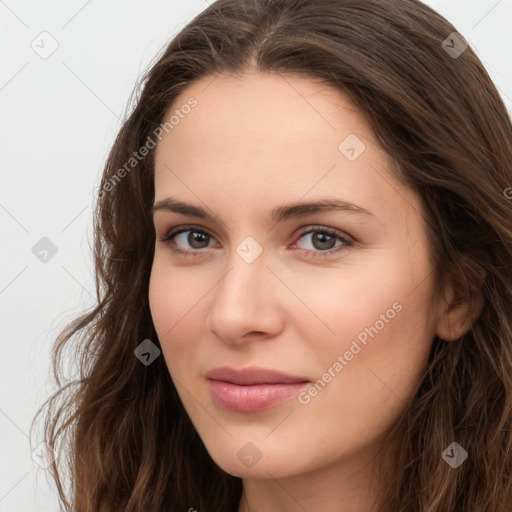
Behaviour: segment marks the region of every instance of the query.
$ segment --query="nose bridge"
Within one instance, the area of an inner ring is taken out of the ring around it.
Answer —
[[[213,298],[208,317],[208,328],[222,338],[233,340],[240,339],[244,334],[255,331],[269,334],[279,328],[278,309],[275,304],[276,294],[273,288],[277,283],[272,273],[267,267],[267,261],[262,247],[251,237],[246,238],[231,253],[226,266],[227,270],[224,276],[215,288]]]
[[[258,308],[258,304],[262,298],[262,293],[268,284],[268,274],[271,274],[266,265],[266,261],[263,252],[256,256],[250,246],[248,247],[242,243],[232,251],[226,266],[227,272],[216,288],[215,297],[215,303],[230,308],[241,310],[250,306],[253,310]]]

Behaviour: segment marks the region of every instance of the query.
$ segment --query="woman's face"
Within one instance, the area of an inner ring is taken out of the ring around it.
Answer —
[[[157,238],[149,292],[151,313],[168,369],[185,408],[212,458],[227,473],[246,478],[284,477],[309,472],[337,464],[362,465],[369,461],[413,394],[425,368],[439,317],[436,306],[432,317],[427,314],[434,291],[420,198],[392,175],[390,158],[380,149],[370,127],[344,94],[306,78],[252,73],[240,78],[223,75],[205,78],[189,86],[176,101],[166,119],[178,108],[180,114],[156,148],[154,220]],[[235,369],[258,367],[298,377],[299,384],[276,383],[283,379],[260,375],[260,385],[234,385],[220,382],[237,380],[218,373],[216,383],[206,377],[209,371],[226,365]],[[184,231],[163,243],[171,229],[182,227]],[[174,206],[182,203],[195,208],[194,213]],[[194,108],[180,108],[192,99],[198,102]]]

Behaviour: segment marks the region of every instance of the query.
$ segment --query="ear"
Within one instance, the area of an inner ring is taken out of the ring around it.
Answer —
[[[485,278],[485,271],[479,273],[478,285],[473,287],[469,286],[467,281],[462,285],[454,279],[445,286],[444,296],[442,299],[441,310],[441,314],[436,327],[436,335],[440,338],[447,341],[452,341],[456,340],[468,332],[481,313],[484,304],[484,300],[481,287]]]

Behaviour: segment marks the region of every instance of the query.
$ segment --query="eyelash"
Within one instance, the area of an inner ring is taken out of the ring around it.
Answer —
[[[354,242],[348,238],[339,234],[335,229],[316,225],[300,233],[298,240],[307,234],[319,232],[334,236],[344,244],[335,248],[324,251],[317,250],[297,249],[311,257],[324,257],[341,252],[354,244]],[[194,257],[201,256],[205,249],[201,249],[194,251],[186,251],[172,244],[172,239],[179,234],[190,231],[207,235],[209,237],[213,238],[213,236],[205,230],[193,225],[187,225],[172,229],[166,234],[164,238],[159,238],[159,241],[163,242],[174,252],[186,257]]]

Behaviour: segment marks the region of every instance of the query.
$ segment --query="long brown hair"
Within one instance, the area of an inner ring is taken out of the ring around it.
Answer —
[[[153,169],[154,150],[128,169],[125,164],[151,139],[177,96],[194,80],[219,73],[243,74],[248,68],[270,73],[295,74],[318,79],[348,94],[369,122],[383,148],[395,159],[397,176],[420,193],[425,206],[435,281],[454,279],[461,294],[472,296],[481,290],[485,306],[470,331],[454,342],[434,339],[429,364],[415,394],[392,433],[401,439],[398,464],[384,491],[380,512],[501,512],[512,510],[512,201],[508,199],[512,184],[512,122],[495,86],[471,47],[464,49],[453,25],[419,0],[218,0],[193,19],[169,44],[142,78],[134,104],[116,139],[105,166],[94,218],[97,305],[66,327],[57,340],[53,352],[53,371],[60,390],[45,401],[45,439],[58,456],[51,468],[63,507],[78,512],[185,511],[191,509],[210,512],[237,511],[243,481],[221,470],[210,457],[180,402],[162,356],[146,367],[133,353],[145,338],[159,345],[148,306],[148,286],[155,241],[151,212],[154,196]],[[467,460],[455,470],[440,455],[454,440],[468,452]],[[75,354],[79,375],[63,383],[62,359],[66,349]]]

